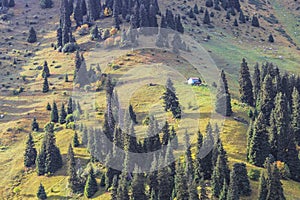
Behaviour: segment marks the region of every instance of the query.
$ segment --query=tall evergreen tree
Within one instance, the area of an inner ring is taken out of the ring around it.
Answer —
[[[208,11],[206,8],[203,21],[204,24],[210,24],[211,23],[210,18],[210,16]]]
[[[282,183],[280,181],[280,174],[278,169],[276,165],[274,165],[272,170],[272,174],[270,178],[269,176],[268,191],[268,192],[266,200],[284,200],[286,199],[283,192]]]
[[[181,109],[179,103],[177,95],[176,97],[176,92],[169,88],[167,84],[166,85],[166,90],[164,94],[163,95],[165,111],[171,111],[175,119],[180,119],[181,117]]]
[[[228,85],[226,77],[224,70],[221,71],[221,73],[218,88],[216,99],[216,104],[215,106],[216,112],[225,116],[231,116],[233,112],[232,110],[231,103],[231,97],[228,89]]]
[[[55,137],[53,132],[47,132],[45,137],[46,137],[45,141],[46,145],[45,144],[46,150],[45,168],[45,172],[48,173],[52,174],[62,167],[63,163],[62,164],[62,159],[59,148],[56,146],[56,142]]]
[[[259,187],[258,200],[266,200],[268,192],[267,185],[267,183],[265,177],[263,173],[262,172],[260,178],[259,183]]]
[[[73,138],[73,145],[74,147],[78,147],[80,145],[77,132],[75,131]]]
[[[85,186],[84,191],[84,195],[88,198],[90,198],[98,191],[98,187],[96,179],[93,168],[91,165],[89,172],[87,180]]]
[[[293,90],[292,97],[293,101],[292,102],[292,121],[291,126],[293,133],[295,136],[296,141],[299,146],[300,144],[300,96],[299,91],[295,88]]]
[[[136,168],[136,171],[135,171],[131,186],[132,188],[132,200],[148,199],[145,191],[145,175],[137,170]]]
[[[69,174],[68,180],[69,186],[73,193],[82,192],[83,190],[83,184],[79,177],[78,176],[76,169],[76,164],[75,157],[71,143],[69,146],[67,158],[68,162],[68,176]]]
[[[27,142],[26,143],[25,151],[24,156],[24,166],[27,167],[32,167],[35,163],[37,155],[37,151],[36,151],[33,139],[31,133],[29,133]]]
[[[117,198],[115,199],[120,200],[129,200],[130,198],[128,192],[127,179],[126,181],[127,175],[127,170],[124,170],[120,176],[121,176],[121,177],[119,181],[117,192]]]
[[[83,15],[82,1],[85,2],[85,0],[77,0],[75,5],[74,12],[74,18],[76,22],[76,25],[77,27],[82,25],[83,21],[83,17],[84,13]]]
[[[186,174],[184,169],[182,163],[178,162],[177,164],[176,173],[175,181],[176,195],[176,199],[187,200],[189,199],[188,184],[188,179],[187,174]]]
[[[261,81],[260,76],[261,78],[259,66],[257,62],[254,67],[253,82],[253,94],[255,102],[257,102],[259,99],[260,90],[261,86]]]
[[[198,184],[202,178],[203,175],[201,171],[201,156],[203,140],[203,136],[201,132],[199,131],[201,130],[198,130],[197,135],[196,152],[196,156],[194,160],[194,179],[196,182]]]
[[[37,194],[37,198],[40,200],[44,200],[47,199],[47,196],[44,186],[40,183]]]
[[[42,91],[43,93],[47,93],[49,90],[49,85],[48,80],[46,75],[44,78],[44,79]]]
[[[234,170],[232,170],[230,174],[230,182],[227,194],[227,200],[238,200],[240,199],[238,183],[238,176],[240,175],[236,174],[236,171]]]
[[[129,106],[129,114],[132,121],[136,124],[138,123],[136,117],[136,115],[131,104]]]
[[[9,0],[8,7],[14,7],[15,5],[15,1],[13,0]]]
[[[265,114],[267,124],[268,124],[270,117],[271,112],[274,107],[274,99],[276,95],[276,91],[274,91],[273,83],[272,78],[270,75],[267,75],[264,79],[261,92],[261,97],[260,106],[261,112]]]
[[[66,123],[66,118],[67,114],[65,110],[64,104],[62,103],[59,117],[59,123],[62,124]]]
[[[43,70],[42,75],[43,79],[45,76],[49,77],[50,76],[50,72],[47,61],[44,61]]]
[[[37,173],[40,177],[40,175],[44,175],[46,172],[45,168],[46,152],[46,145],[44,141],[43,140],[39,154],[37,155],[36,162]]]
[[[233,166],[233,172],[234,170],[236,175],[237,173],[237,180],[236,180],[238,187],[239,195],[244,196],[250,196],[252,191],[250,186],[250,182],[248,178],[246,166],[244,163],[235,163]]]
[[[149,22],[148,13],[146,9],[144,4],[141,4],[140,7],[140,12],[139,10],[140,18],[140,27],[149,27]]]
[[[252,26],[255,27],[260,27],[259,21],[257,16],[254,15],[252,18]]]
[[[253,88],[251,79],[249,69],[247,63],[245,59],[243,59],[243,61],[241,65],[240,72],[239,81],[240,89],[239,89],[241,97],[240,95],[240,97],[242,102],[252,106],[254,105],[253,100]]]
[[[53,101],[52,110],[51,109],[50,120],[52,122],[57,123],[59,119],[57,106],[55,101]]]
[[[266,120],[265,115],[261,112],[255,122],[254,121],[254,126],[252,139],[250,143],[249,154],[249,162],[257,166],[263,166],[263,165],[265,161],[270,152],[269,138],[267,133]]]
[[[246,23],[246,20],[243,12],[241,9],[240,13],[239,18],[240,23]]]
[[[39,131],[39,125],[36,119],[36,117],[34,117],[32,123],[31,128],[32,126],[31,130],[34,131]]]

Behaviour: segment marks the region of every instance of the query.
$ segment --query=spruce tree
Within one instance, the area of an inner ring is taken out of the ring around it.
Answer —
[[[141,4],[140,7],[140,12],[139,10],[140,16],[140,27],[149,27],[149,21],[148,14],[147,12],[144,4]]]
[[[274,38],[272,34],[270,34],[268,38],[268,40],[270,43],[274,43],[275,42]]]
[[[46,75],[44,78],[44,79],[42,91],[43,93],[47,93],[49,90],[49,85],[48,80]]]
[[[300,95],[298,91],[295,86],[294,90],[293,88],[292,99],[292,119],[291,126],[293,133],[295,137],[295,139],[298,145],[300,145]]]
[[[50,72],[47,61],[44,61],[43,70],[42,75],[43,79],[45,76],[49,77],[50,76]]]
[[[131,185],[132,189],[132,200],[148,199],[147,198],[147,197],[145,189],[145,175],[138,170],[136,168],[136,172],[135,170],[133,178]]]
[[[73,102],[72,97],[69,97],[67,108],[67,114],[72,114],[73,112]]]
[[[247,63],[245,59],[243,59],[240,69],[239,76],[239,80],[240,90],[239,88],[240,94],[240,98],[242,102],[252,106],[254,105],[253,100],[253,88],[251,79],[249,69]]]
[[[214,144],[214,139],[212,134],[213,134],[212,128],[210,123],[209,122],[206,128],[206,136],[203,143],[203,149],[205,149],[206,150],[202,156],[203,157],[201,160],[201,170],[200,170],[203,175],[203,179],[207,180],[210,179],[213,171],[212,152],[211,148]]]
[[[189,200],[199,200],[199,197],[197,189],[197,185],[195,181],[194,180],[191,184],[190,186],[189,184],[188,191],[189,195],[187,196],[189,196]]]
[[[66,123],[66,118],[67,114],[65,110],[64,104],[62,103],[59,117],[59,123],[62,124]]]
[[[32,123],[31,128],[32,126],[31,130],[34,131],[39,131],[39,125],[36,119],[36,117],[34,117]]]
[[[250,143],[249,152],[249,162],[257,166],[263,166],[265,160],[269,154],[270,153],[270,149],[269,138],[267,133],[266,120],[265,115],[261,112],[258,117],[254,123],[253,135]]]
[[[253,82],[253,96],[256,103],[259,99],[259,97],[261,86],[260,71],[258,63],[256,63],[254,67]]]
[[[86,126],[84,126],[82,133],[81,139],[82,138],[81,144],[85,146],[86,145],[88,144],[88,130]]]
[[[67,158],[68,162],[68,184],[69,187],[72,191],[74,193],[82,192],[83,190],[83,186],[82,182],[78,176],[77,172],[76,171],[76,165],[75,156],[73,150],[71,143],[69,146]]]
[[[25,151],[24,156],[24,166],[27,167],[32,167],[35,163],[37,155],[37,151],[36,151],[33,139],[31,133],[29,133],[27,142],[26,143]]]
[[[163,136],[162,139],[162,145],[168,145],[169,140],[170,138],[170,134],[169,125],[167,121],[166,120],[165,124],[162,129]]]
[[[205,24],[210,24],[211,23],[209,13],[207,9],[205,11],[203,22]]]
[[[240,23],[246,23],[246,20],[243,12],[241,9],[240,13],[239,18]]]
[[[226,181],[227,180],[224,180],[223,185],[223,187],[220,194],[219,199],[220,200],[226,200],[227,198],[228,185]]]
[[[166,85],[166,90],[163,96],[165,111],[171,111],[175,119],[180,119],[181,117],[181,109],[179,103],[177,95],[176,97],[176,92],[169,88],[167,84]]]
[[[76,26],[78,27],[82,25],[83,21],[83,15],[84,15],[83,13],[82,2],[85,2],[85,0],[77,0],[75,5],[74,12],[74,18],[76,22]]]
[[[37,172],[38,176],[43,175],[46,173],[45,167],[46,153],[46,144],[43,140],[39,154],[37,156],[36,160],[36,164]]]
[[[51,111],[51,106],[49,102],[48,101],[46,108],[47,111]]]
[[[127,172],[125,169],[120,176],[121,176],[121,177],[118,184],[117,195],[117,200],[127,200],[131,199],[129,197],[127,183],[126,176],[127,178]]]
[[[188,186],[188,178],[186,173],[183,167],[183,164],[179,162],[177,164],[176,170],[175,183],[176,195],[176,199],[187,200],[189,199]]]
[[[231,101],[231,97],[229,93],[227,80],[226,77],[224,70],[222,70],[221,73],[219,81],[217,94],[216,97],[216,104],[215,106],[216,112],[222,115],[227,116],[231,116],[233,112],[232,113]]]
[[[191,145],[189,135],[186,130],[184,137],[185,155],[185,171],[188,179],[194,179],[194,173],[193,162],[191,149]]]
[[[78,147],[80,145],[77,132],[75,131],[73,138],[73,145],[74,147]]]
[[[283,192],[282,183],[280,181],[280,175],[279,171],[277,167],[278,166],[274,164],[272,170],[272,174],[270,178],[269,176],[268,188],[268,192],[266,200],[284,200],[286,199]]]
[[[51,8],[52,8],[53,4],[52,0],[40,0],[40,5],[42,9]]]
[[[136,115],[131,104],[129,106],[129,114],[132,121],[136,124],[138,123],[136,117]]]
[[[37,41],[37,37],[36,32],[32,26],[29,31],[29,34],[27,40],[28,43],[35,43]]]
[[[98,190],[97,182],[96,179],[93,168],[91,165],[90,168],[87,180],[85,186],[84,190],[84,194],[87,198],[91,198]]]
[[[261,97],[260,106],[261,112],[265,115],[267,123],[268,124],[269,119],[270,121],[270,116],[271,112],[274,107],[274,99],[276,95],[276,91],[274,91],[274,88],[272,78],[270,75],[267,75],[264,79],[261,92]]]
[[[62,162],[62,156],[61,156],[59,148],[56,145],[56,140],[53,132],[47,132],[45,137],[46,137],[45,141],[44,141],[46,145],[45,144],[46,149],[45,170],[46,173],[48,173],[52,174],[62,167],[63,163]]]
[[[264,173],[261,173],[261,174],[259,182],[258,196],[258,200],[266,200],[267,194],[268,194],[267,183],[265,178]]]
[[[260,27],[259,21],[257,16],[253,16],[252,21],[252,26],[255,27]]]
[[[198,183],[200,183],[201,178],[202,180],[202,175],[203,175],[201,171],[201,156],[203,140],[203,136],[201,132],[199,131],[201,130],[198,130],[197,135],[196,151],[196,155],[194,156],[196,156],[194,160],[194,179],[198,185]]]
[[[244,163],[235,163],[233,166],[233,172],[234,170],[236,175],[237,173],[237,182],[239,194],[242,196],[250,196],[252,191],[250,186],[250,182],[248,178],[246,166]]]
[[[238,173],[237,175],[235,170],[232,170],[230,174],[230,182],[227,194],[227,200],[238,200],[240,199],[238,183],[238,178],[239,174]]]
[[[59,119],[57,106],[55,101],[53,101],[52,110],[51,111],[50,118],[50,122],[52,122],[57,123]]]
[[[40,183],[37,194],[37,198],[40,200],[44,200],[47,199],[47,194],[46,194],[44,186]]]

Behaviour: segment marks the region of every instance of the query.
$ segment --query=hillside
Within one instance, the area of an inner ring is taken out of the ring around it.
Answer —
[[[205,135],[208,122],[221,126],[221,138],[227,154],[230,168],[237,162],[246,162],[248,172],[250,169],[265,170],[247,162],[247,132],[250,119],[247,114],[251,108],[240,101],[238,77],[242,58],[246,58],[252,75],[255,63],[271,62],[277,65],[282,73],[286,71],[292,74],[300,74],[300,24],[300,1],[288,0],[284,1],[276,0],[263,1],[259,0],[240,0],[241,8],[248,21],[234,26],[234,20],[239,18],[238,13],[226,20],[227,11],[218,11],[211,7],[208,12],[214,12],[210,25],[203,24],[204,13],[195,14],[196,20],[189,17],[188,12],[196,4],[205,11],[205,1],[170,1],[158,1],[161,13],[170,8],[174,14],[180,14],[184,30],[182,38],[192,50],[175,54],[170,47],[167,51],[154,46],[156,36],[150,37],[138,37],[142,47],[122,49],[104,47],[113,43],[119,44],[122,37],[122,29],[128,29],[129,23],[123,22],[119,31],[113,28],[114,24],[112,17],[108,17],[95,21],[92,27],[85,25],[77,29],[72,16],[73,25],[72,32],[85,58],[87,69],[92,65],[97,74],[101,73],[94,67],[99,63],[102,74],[109,74],[116,85],[119,100],[126,110],[129,102],[132,106],[139,122],[135,127],[137,137],[143,138],[147,129],[146,125],[142,123],[150,113],[154,113],[162,126],[165,120],[176,128],[179,140],[179,149],[174,151],[176,159],[184,155],[184,132],[188,130],[192,144],[193,157],[195,157],[196,143],[197,139],[196,135],[198,128]],[[46,110],[47,103],[57,102],[59,111],[62,103],[67,107],[69,96],[79,101],[83,112],[77,125],[81,123],[94,127],[102,126],[105,120],[107,98],[104,87],[99,79],[79,93],[73,84],[76,52],[64,53],[54,50],[57,40],[57,29],[60,25],[60,0],[55,0],[53,8],[41,9],[38,0],[20,0],[4,14],[0,14],[0,74],[0,114],[4,116],[0,120],[0,178],[0,197],[4,199],[36,199],[36,192],[41,182],[44,186],[49,199],[87,199],[82,195],[73,195],[68,187],[67,160],[68,148],[73,139],[75,130],[67,129],[65,125],[55,124],[56,143],[62,155],[64,166],[52,175],[37,176],[35,169],[25,168],[23,155],[28,134],[32,132],[36,148],[39,153],[45,134],[43,128],[49,122],[50,112]],[[216,90],[211,84],[218,83],[220,69],[225,69],[232,98],[233,116],[223,117],[214,113]],[[168,76],[172,78],[184,114],[182,121],[173,119],[171,113],[161,114],[164,110],[162,97],[165,90],[164,84]],[[286,199],[298,199],[300,195],[300,183],[289,180],[281,180]],[[74,148],[76,159],[85,170],[91,158],[85,146]],[[107,28],[112,36],[104,41],[92,41],[90,31],[97,25],[103,33]],[[41,92],[44,79],[41,75],[44,61],[47,61],[51,74],[49,78],[49,92],[45,93]],[[184,84],[189,77],[200,77],[205,83],[200,87]],[[257,199],[259,182],[251,180],[252,195],[241,199]],[[37,33],[37,43],[27,43],[29,27],[34,27]],[[102,188],[94,195],[94,199],[110,199],[110,193]],[[95,162],[93,165],[98,175],[107,172],[104,164]],[[31,131],[31,123],[36,116],[41,131]],[[260,27],[250,26],[253,15],[258,16]],[[212,195],[211,184],[206,180],[208,196]],[[276,41],[272,44],[268,40],[271,33]],[[237,118],[246,119],[247,123],[238,122]],[[81,140],[82,132],[77,130]],[[102,176],[97,176],[98,184]],[[69,81],[65,81],[66,73]],[[162,18],[158,15],[158,22]],[[132,85],[128,84],[132,80]]]

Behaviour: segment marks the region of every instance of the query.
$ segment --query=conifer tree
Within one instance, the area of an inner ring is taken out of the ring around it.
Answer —
[[[272,34],[270,34],[268,38],[268,40],[270,43],[274,43],[275,42],[274,38]]]
[[[253,94],[255,102],[257,102],[259,98],[260,90],[261,87],[260,70],[257,62],[254,67],[253,82]]]
[[[55,101],[53,101],[52,110],[51,111],[50,118],[50,122],[52,122],[57,123],[59,119],[57,106]]]
[[[172,191],[174,186],[174,182],[173,178],[170,174],[170,169],[167,167],[165,167],[159,166],[158,175],[157,173],[158,185],[158,189],[159,187],[158,194],[158,198],[161,199],[170,199],[172,195]]]
[[[239,92],[240,90],[240,98],[242,102],[252,106],[254,105],[253,100],[253,88],[251,79],[249,70],[248,65],[245,59],[243,59],[240,70],[239,83],[240,87]]]
[[[31,130],[34,131],[39,131],[39,125],[36,119],[36,117],[34,117],[32,123],[31,127],[32,126]]]
[[[42,75],[43,79],[45,76],[49,77],[50,76],[50,72],[47,61],[44,61],[43,70]]]
[[[37,151],[36,151],[33,139],[31,133],[29,133],[27,142],[26,143],[25,151],[24,156],[24,166],[27,167],[32,167],[35,163],[37,155]]]
[[[120,176],[121,176],[118,184],[117,195],[117,200],[127,200],[131,199],[129,197],[127,183],[126,176],[127,178],[127,170],[124,170]]]
[[[27,40],[28,43],[35,43],[37,41],[37,37],[36,32],[32,26],[29,31],[29,34]]]
[[[229,93],[227,81],[226,76],[224,71],[222,70],[221,72],[218,88],[216,99],[216,112],[225,116],[232,116],[231,97]]]
[[[46,173],[45,167],[46,153],[46,145],[44,141],[43,142],[41,146],[41,149],[38,155],[37,154],[36,163],[37,172],[38,176],[43,175]]]
[[[118,177],[116,176],[114,176],[112,181],[111,196],[111,200],[117,200],[117,195],[118,181]]]
[[[78,176],[77,172],[76,171],[76,164],[75,157],[71,143],[69,146],[67,158],[68,162],[68,176],[69,174],[68,180],[69,186],[73,193],[82,192],[83,190],[83,186],[82,182]]]
[[[37,196],[37,197],[39,200],[43,200],[47,199],[47,195],[45,191],[44,187],[40,182],[40,185],[38,189]]]
[[[174,90],[173,92],[166,84],[166,90],[164,94],[163,95],[165,111],[171,111],[175,119],[180,119],[181,117],[181,110],[178,99]]]
[[[81,139],[82,138],[81,144],[83,145],[87,145],[88,143],[88,130],[86,126],[84,126],[82,133]]]
[[[272,173],[271,177],[267,178],[269,179],[268,186],[268,192],[266,200],[274,200],[272,199],[284,200],[286,199],[283,192],[282,183],[280,181],[280,175],[279,171],[277,167],[278,166],[274,164],[273,166]]]
[[[65,110],[64,104],[62,103],[59,117],[59,123],[62,124],[66,123],[66,118],[67,114]]]
[[[260,27],[259,21],[257,16],[254,15],[252,19],[252,26],[255,27]]]
[[[295,139],[298,145],[300,145],[300,95],[298,91],[295,86],[294,90],[293,88],[292,99],[292,121],[291,126],[294,136],[295,134]]]
[[[272,110],[274,107],[274,99],[276,95],[276,91],[274,91],[273,83],[272,81],[272,77],[269,75],[267,75],[264,79],[262,87],[261,98],[260,104],[261,108],[261,112],[265,114],[267,124],[270,119],[270,115]]]
[[[250,182],[248,178],[246,166],[244,163],[235,163],[233,166],[233,172],[234,170],[236,175],[237,173],[237,182],[239,194],[242,196],[250,196],[252,191],[250,186]]]
[[[206,180],[210,179],[213,171],[212,152],[211,148],[214,144],[214,139],[212,134],[213,134],[212,128],[210,123],[209,122],[206,128],[206,136],[203,142],[203,149],[205,149],[204,155],[201,157],[203,157],[201,160],[201,173],[203,173],[203,179]]]
[[[236,174],[236,171],[234,170],[232,170],[230,174],[230,182],[227,194],[227,200],[238,200],[240,199],[238,183],[238,176],[240,175]]]
[[[51,106],[49,102],[48,101],[46,108],[46,110],[51,111]]]
[[[73,112],[73,102],[72,97],[69,97],[67,108],[67,114],[72,114]]]
[[[88,198],[90,198],[97,192],[98,188],[97,183],[94,172],[93,168],[91,165],[89,172],[87,180],[85,186],[84,191],[84,195]]]
[[[140,170],[135,169],[134,175],[131,186],[132,188],[132,200],[148,199],[145,191],[145,175],[139,171]]]
[[[157,16],[156,18],[157,11],[154,6],[155,5],[151,4],[149,10],[149,26],[152,27],[158,27]]]
[[[199,14],[199,9],[197,4],[195,4],[193,10],[193,11],[195,14]]]
[[[193,162],[191,149],[191,145],[189,135],[186,130],[184,137],[185,153],[185,171],[188,179],[189,179],[193,180],[194,178],[194,173]]]
[[[136,124],[138,123],[136,117],[136,115],[131,104],[129,106],[129,114],[132,121]]]
[[[42,9],[51,8],[52,8],[53,4],[52,0],[40,0],[40,5]]]
[[[209,13],[207,9],[205,11],[203,22],[205,24],[210,24],[211,23]]]
[[[45,93],[47,93],[49,90],[49,85],[48,80],[46,75],[44,78],[44,79],[42,92]]]
[[[176,16],[175,14],[175,28],[177,32],[178,30],[178,32],[183,34],[184,32],[184,28],[181,21],[181,17],[178,13]]]
[[[199,129],[197,133],[196,153],[196,156],[194,160],[194,179],[196,182],[198,184],[202,178],[203,175],[201,171],[201,155],[203,140],[203,136]]]
[[[73,139],[73,145],[74,147],[78,147],[80,145],[77,132],[75,131]]]
[[[56,146],[56,142],[55,137],[53,132],[47,132],[45,137],[46,137],[45,141],[46,145],[45,144],[46,150],[45,168],[45,172],[48,173],[52,174],[62,167],[63,163],[62,164],[62,159],[59,148]]]
[[[220,200],[226,200],[227,198],[228,185],[226,181],[227,180],[224,180],[223,185],[223,187],[220,194],[219,199]]]
[[[267,194],[268,194],[267,183],[265,177],[263,173],[262,172],[260,178],[259,183],[259,187],[258,200],[266,200]]]
[[[189,199],[188,186],[188,178],[182,165],[182,162],[181,164],[180,161],[177,164],[176,173],[175,182],[176,194],[176,198],[179,199],[183,200],[187,200]]]
[[[189,195],[187,196],[189,196],[189,200],[199,200],[199,197],[197,189],[197,185],[195,181],[194,180],[191,184],[190,186],[189,184],[188,191]]]
[[[239,18],[240,23],[246,23],[246,20],[243,12],[241,9],[240,13]]]
[[[75,5],[74,12],[74,19],[76,22],[76,26],[78,27],[82,25],[83,21],[83,17],[84,13],[83,15],[82,1],[85,2],[85,0],[77,0]]]
[[[200,196],[200,200],[208,200],[209,199],[208,196],[206,188],[206,183],[205,185],[204,181],[201,181],[201,185]]]
[[[174,126],[172,126],[170,135],[170,139],[172,146],[172,148],[176,150],[178,147],[178,138],[176,132],[174,128]]]

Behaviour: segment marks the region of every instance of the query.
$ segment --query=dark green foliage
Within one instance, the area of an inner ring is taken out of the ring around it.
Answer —
[[[175,30],[178,31],[178,32],[183,34],[184,32],[184,28],[182,24],[180,15],[176,15],[175,18]]]
[[[45,167],[46,153],[46,145],[44,141],[41,146],[41,149],[36,159],[36,164],[37,172],[38,176],[43,175],[46,173]]]
[[[249,145],[249,157],[248,155],[249,162],[257,166],[263,166],[265,160],[269,154],[270,153],[270,149],[269,140],[267,132],[266,121],[265,115],[261,112],[258,117],[254,123],[254,126],[252,138]]]
[[[101,39],[101,36],[98,29],[98,26],[96,26],[92,28],[91,33],[91,38],[92,40],[96,40]]]
[[[166,120],[164,127],[162,129],[163,136],[162,139],[162,145],[168,145],[169,140],[170,138],[170,134],[169,125],[167,121]]]
[[[76,26],[78,27],[78,26],[82,25],[83,21],[83,17],[84,13],[83,12],[83,6],[82,8],[83,1],[85,6],[85,0],[77,0],[76,3],[74,10],[74,18],[76,22]]]
[[[164,167],[160,166],[158,172],[157,176],[158,182],[158,189],[159,187],[158,194],[158,198],[161,199],[170,199],[171,195],[172,197],[172,192],[174,185],[174,180],[170,173],[170,169],[168,167]]]
[[[44,187],[40,182],[40,185],[38,189],[37,196],[37,197],[39,200],[43,200],[47,199],[47,195],[45,191]]]
[[[205,12],[203,22],[205,24],[210,24],[211,22],[210,23],[210,18],[208,10],[205,10]]]
[[[260,71],[258,63],[256,63],[254,67],[253,82],[253,94],[255,102],[257,102],[259,99],[259,95],[261,86]]]
[[[165,111],[171,111],[175,119],[180,119],[181,117],[181,110],[178,99],[176,95],[176,92],[174,91],[166,84],[166,90],[163,96],[164,102]]]
[[[201,151],[203,150],[201,150],[203,142],[203,136],[200,131],[201,130],[198,130],[197,135],[196,152],[196,158],[194,160],[194,181],[195,179],[196,183],[199,183],[202,178],[202,174],[203,175],[201,171]]]
[[[199,14],[199,9],[197,4],[195,4],[194,7],[193,11],[195,14]]]
[[[83,190],[83,186],[84,186],[83,182],[79,177],[76,170],[76,164],[75,157],[72,146],[71,147],[71,143],[69,146],[67,158],[68,164],[68,183],[69,183],[68,185],[74,194],[75,193],[82,192]]]
[[[104,173],[101,175],[101,178],[99,186],[103,188],[105,187],[105,181],[106,183],[105,178],[106,177]]]
[[[206,189],[206,185],[203,180],[201,184],[200,196],[200,200],[208,200],[209,199],[208,196]]]
[[[222,153],[220,153],[217,159],[216,165],[213,172],[212,177],[212,188],[213,194],[215,197],[219,197],[223,187],[224,186],[224,180],[227,185],[229,182],[229,172],[230,174],[229,168],[227,164],[227,158],[223,156],[225,155]]]
[[[197,185],[194,181],[191,183],[192,184],[188,186],[189,200],[199,200],[199,197],[197,189]]]
[[[51,106],[49,102],[48,101],[46,108],[46,110],[51,111]]]
[[[242,102],[252,106],[254,105],[253,98],[253,88],[250,74],[249,70],[248,65],[245,59],[243,59],[239,73],[239,83],[240,87],[239,90],[240,94],[240,98]]]
[[[223,187],[219,197],[219,200],[226,200],[227,198],[228,184],[227,185],[226,180],[224,180],[223,185]]]
[[[274,107],[274,99],[276,95],[276,91],[274,90],[272,78],[270,75],[266,75],[263,82],[261,96],[260,107],[261,105],[261,112],[263,112],[266,118],[267,123],[269,121],[271,112]]]
[[[111,196],[111,200],[117,200],[117,195],[118,181],[118,177],[116,176],[114,176],[112,181]]]
[[[65,74],[65,80],[64,78],[65,82],[69,82],[68,75],[69,74]]]
[[[292,96],[293,101],[292,102],[292,120],[291,127],[295,136],[296,141],[299,146],[300,144],[300,95],[297,89],[295,88],[294,88]]]
[[[59,123],[62,124],[66,123],[66,118],[67,114],[65,110],[64,104],[62,103],[59,117]]]
[[[126,177],[127,179],[127,174],[126,170],[122,172],[121,177],[119,181],[117,192],[117,200],[127,200],[131,199],[129,197],[127,183]]]
[[[84,191],[84,195],[88,198],[90,198],[97,192],[98,188],[96,178],[94,174],[94,171],[92,166],[91,165],[89,172],[87,180],[85,186]]]
[[[257,16],[253,16],[252,21],[252,26],[256,27],[260,27],[259,21]]]
[[[239,18],[240,23],[246,23],[246,20],[243,12],[241,9],[240,13]]]
[[[36,122],[36,117],[34,117],[32,123],[31,127],[32,126],[31,130],[34,131],[39,131],[39,125],[37,121]]]
[[[84,87],[84,86],[89,84],[90,83],[87,70],[86,65],[85,59],[84,58],[82,54],[81,59],[80,65],[78,70],[77,68],[78,66],[77,64],[78,60],[77,62],[77,55],[76,58],[76,73],[74,81],[75,84],[79,84],[80,87]]]
[[[206,5],[205,3],[206,7],[213,7],[213,0],[206,0]]]
[[[53,4],[52,0],[40,0],[40,5],[42,9],[51,8],[52,8]]]
[[[250,182],[248,178],[246,166],[244,163],[235,163],[233,166],[233,171],[235,171],[235,174],[239,175],[235,178],[237,178],[236,182],[237,182],[239,194],[242,196],[250,196],[252,191],[250,186]]]
[[[240,198],[239,192],[238,179],[239,174],[238,173],[237,175],[235,170],[232,170],[230,174],[230,182],[227,194],[227,200],[239,200]]]
[[[166,19],[165,17],[167,25],[167,26],[173,30],[175,30],[175,26],[174,15],[172,11],[168,9],[166,9]]]
[[[50,76],[50,72],[47,61],[44,61],[43,70],[42,75],[43,79],[45,76],[49,77]]]
[[[132,121],[136,124],[138,123],[136,117],[136,115],[131,104],[129,106],[129,114]]]
[[[48,80],[46,75],[44,78],[44,79],[42,92],[45,93],[47,93],[49,90],[49,85]]]
[[[78,147],[80,145],[77,132],[74,133],[73,141],[73,145],[74,147]]]
[[[258,200],[265,200],[267,196],[268,192],[267,186],[267,182],[263,173],[261,173],[260,179],[259,181]]]
[[[73,112],[73,107],[72,103],[73,105],[72,97],[69,97],[67,108],[67,114],[72,114]]]
[[[170,139],[172,146],[172,148],[176,150],[178,147],[178,138],[175,130],[173,126],[172,126],[170,135]]]
[[[152,4],[151,3],[149,10],[149,26],[152,27],[158,27],[158,24],[156,14],[158,13],[154,5]]]
[[[188,187],[188,179],[187,174],[186,174],[182,163],[178,162],[177,164],[175,180],[176,196],[177,199],[186,200],[190,199],[189,198]]]
[[[216,107],[215,105],[216,112],[222,115],[227,116],[231,116],[233,112],[232,113],[231,101],[231,97],[229,93],[227,80],[226,77],[224,70],[222,70],[221,73],[219,81],[217,94],[216,99]]]
[[[24,156],[24,166],[27,167],[32,167],[35,163],[37,155],[37,152],[34,146],[35,146],[34,143],[31,133],[29,133],[28,139],[26,143],[25,151]]]
[[[194,179],[194,173],[193,162],[191,149],[191,145],[189,135],[186,130],[184,137],[184,140],[185,144],[184,142],[185,152],[185,172],[188,179]]]
[[[37,41],[37,37],[36,32],[32,26],[29,31],[29,36],[28,34],[27,42],[32,43],[33,43]]]
[[[10,0],[8,4],[8,7],[14,7],[15,5],[15,1],[14,0]]]
[[[235,19],[233,25],[237,27],[238,27],[238,23],[237,19]]]
[[[210,179],[213,171],[212,152],[211,148],[214,144],[214,139],[212,133],[212,128],[210,123],[209,123],[206,128],[206,136],[203,143],[203,149],[207,149],[207,150],[203,152],[206,154],[201,153],[201,155],[203,158],[201,160],[201,165],[200,174],[203,174],[203,179],[206,180]]]
[[[50,122],[52,122],[57,123],[59,119],[57,106],[55,101],[53,101],[52,110],[51,111],[50,118]]]
[[[134,172],[134,175],[131,186],[132,188],[132,200],[148,199],[145,191],[145,179],[146,181],[145,175],[137,170],[137,171]]]
[[[272,170],[272,172],[271,177],[268,177],[268,189],[267,200],[284,200],[286,199],[283,192],[282,184],[280,181],[280,174],[278,169],[276,165],[274,163]]]
[[[140,27],[149,27],[149,20],[147,14],[147,12],[144,4],[141,4],[140,7],[140,12],[139,10],[140,16]]]
[[[101,7],[100,5],[100,1],[94,0],[86,0],[86,5],[87,15],[88,21],[94,21],[100,18],[100,11]]]
[[[268,38],[268,40],[270,43],[274,43],[275,42],[274,38],[272,34],[270,34]]]
[[[45,140],[46,146],[45,144],[46,150],[45,168],[45,172],[48,173],[52,174],[62,167],[63,163],[62,164],[62,159],[59,148],[56,146],[55,137],[53,132],[49,132],[51,133],[46,133]]]

